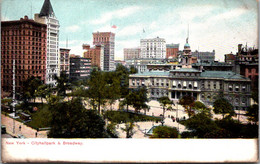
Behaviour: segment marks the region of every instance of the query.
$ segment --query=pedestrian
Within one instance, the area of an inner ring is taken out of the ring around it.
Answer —
[[[37,139],[37,133],[36,131],[35,136]]]
[[[19,127],[19,131],[21,131],[21,124]]]

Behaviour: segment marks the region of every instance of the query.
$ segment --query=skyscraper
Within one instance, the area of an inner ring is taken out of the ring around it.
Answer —
[[[100,44],[104,45],[104,71],[111,71],[115,70],[114,57],[115,39],[115,34],[111,32],[95,32],[97,33],[93,33],[93,45],[100,45]]]
[[[47,24],[47,46],[46,75],[46,83],[49,84],[55,85],[54,75],[56,74],[59,75],[59,65],[58,67],[59,59],[59,22],[56,17],[53,10],[50,0],[45,0],[45,1],[39,14],[35,14],[34,18],[36,22]]]
[[[148,39],[141,39],[140,43],[141,47],[141,58],[148,58],[165,59],[166,57],[166,43],[165,39],[157,37],[158,38]]]
[[[46,35],[47,28],[45,24],[35,22],[34,20],[28,19],[27,15],[19,20],[9,21],[2,21],[1,24],[1,81],[2,91],[9,94],[12,92],[13,74],[13,60],[15,60],[15,81],[16,91],[21,93],[23,89],[24,83],[29,77],[34,76],[39,78],[40,80],[45,81],[46,61]]]

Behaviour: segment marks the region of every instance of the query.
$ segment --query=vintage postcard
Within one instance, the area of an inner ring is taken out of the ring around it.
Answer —
[[[258,20],[259,1],[255,0],[186,0],[64,0],[1,0],[1,124],[2,162],[9,162],[208,162],[258,162],[259,101]]]

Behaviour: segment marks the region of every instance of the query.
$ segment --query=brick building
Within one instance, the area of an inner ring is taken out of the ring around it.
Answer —
[[[254,90],[258,91],[258,84],[259,79],[258,64],[259,64],[258,59],[258,49],[253,48],[251,47],[249,48],[246,46],[243,47],[242,44],[239,44],[238,47],[238,51],[236,55],[235,62],[235,71],[240,74],[251,79],[251,84],[252,90]]]
[[[167,60],[169,58],[177,58],[178,57],[179,45],[180,44],[166,44],[166,56]]]
[[[23,87],[23,83],[28,77],[32,76],[39,77],[43,81],[45,81],[46,67],[46,53],[47,45],[46,47],[47,39],[47,26],[44,24],[38,23],[31,19],[26,16],[20,20],[10,21],[2,21],[1,24],[1,81],[2,91],[10,93],[12,92],[13,83],[13,59],[15,59],[15,74],[16,92],[21,92]]]
[[[70,51],[70,49],[64,48],[60,48],[60,67],[59,65],[60,69],[60,72],[64,71],[64,73],[65,71],[67,75],[69,75],[69,71],[70,59],[69,55]]]
[[[111,71],[115,70],[114,58],[115,40],[115,34],[111,32],[95,32],[97,33],[93,33],[93,45],[103,45],[104,47],[104,70],[107,71]]]
[[[83,44],[82,46],[84,51],[85,49],[84,55],[83,53],[84,58],[90,58],[91,60],[91,66],[93,67],[97,67],[102,70],[104,70],[104,46],[102,45],[97,45],[93,47],[89,47],[91,46],[87,44]]]

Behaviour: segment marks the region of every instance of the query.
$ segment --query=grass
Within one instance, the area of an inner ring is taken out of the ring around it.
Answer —
[[[150,116],[145,115],[141,114],[134,113],[122,111],[107,111],[104,113],[105,119],[106,117],[109,121],[117,123],[125,123],[131,121],[135,122],[150,121],[161,121],[161,119],[160,117]]]
[[[34,111],[31,116],[32,120],[32,121],[25,123],[27,125],[35,129],[43,128],[48,127],[50,126],[51,114],[48,108],[47,104],[37,104],[39,105],[34,105],[38,107],[38,109],[35,113]]]

